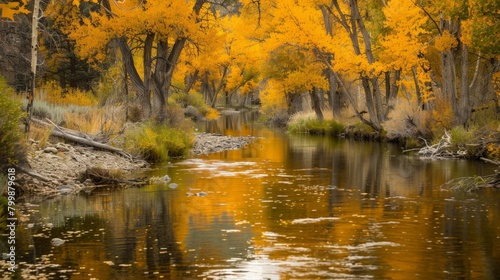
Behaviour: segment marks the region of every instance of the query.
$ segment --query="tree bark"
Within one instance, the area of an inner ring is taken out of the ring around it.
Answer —
[[[324,116],[321,109],[321,104],[318,94],[318,90],[316,87],[312,87],[314,88],[310,91],[309,92],[311,98],[312,108],[314,109],[316,116],[319,121],[323,121],[324,120]]]
[[[33,106],[36,84],[36,73],[37,63],[38,41],[38,20],[39,8],[40,0],[35,0],[34,5],[32,17],[32,29],[31,52],[31,88],[28,97],[27,113],[27,117],[25,125],[25,130],[27,139],[29,139],[30,127],[30,121],[32,117],[33,111]]]
[[[390,78],[390,72],[386,72],[386,83],[389,83],[389,86],[386,85],[386,109],[384,118],[387,119],[388,115],[390,111],[393,107],[391,104],[395,99],[397,96],[399,91],[399,87],[398,83],[400,79],[401,74],[401,70],[395,70],[393,79]]]
[[[419,83],[415,66],[412,66],[411,68],[414,82],[415,86],[415,90],[417,98],[417,102],[419,107],[423,106],[423,103],[422,96],[420,88]]]
[[[152,84],[151,80],[152,58],[152,48],[154,40],[155,34],[153,33],[148,33],[146,36],[143,51],[143,66],[144,70],[143,75],[144,79],[143,82],[144,86],[144,90],[141,97],[141,101],[143,110],[143,118],[149,118],[152,112],[151,99],[151,94]]]
[[[448,50],[441,54],[442,74],[442,91],[445,99],[447,99],[452,108],[455,115],[459,108],[458,105],[456,87],[456,74],[454,58],[454,54],[452,50]],[[453,35],[455,27],[451,20],[446,20],[442,17],[440,21],[441,26],[441,30],[448,30]]]
[[[462,43],[461,72],[461,100],[460,105],[461,103],[460,109],[457,113],[458,124],[464,126],[464,128],[468,128],[468,124],[471,114],[470,102],[469,79],[468,70],[469,72],[469,60],[468,49],[467,45]]]

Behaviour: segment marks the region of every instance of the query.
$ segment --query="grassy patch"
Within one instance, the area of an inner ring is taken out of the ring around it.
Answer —
[[[183,107],[192,106],[196,108],[202,115],[207,115],[207,113],[209,113],[210,106],[207,105],[204,100],[203,95],[197,92],[191,91],[187,94],[184,92],[180,92],[174,93],[169,96],[169,104],[171,104],[175,103],[179,104]]]
[[[309,113],[298,113],[293,115],[288,123],[287,128],[289,133],[298,134],[303,133],[315,135],[326,135],[337,136],[345,131],[344,125],[333,120],[327,120],[321,121],[317,119],[314,113]]]
[[[180,129],[169,127],[163,124],[150,122],[138,125],[127,130],[125,137],[125,145],[127,150],[134,155],[143,157],[148,160],[152,161],[159,162],[174,158],[186,156],[190,148],[193,144],[194,138],[192,130]]]

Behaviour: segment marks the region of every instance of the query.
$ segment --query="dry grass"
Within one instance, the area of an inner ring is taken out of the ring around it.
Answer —
[[[110,136],[120,132],[124,126],[125,120],[125,116],[124,109],[119,106],[107,106],[100,108],[96,108],[88,111],[72,112],[67,112],[65,115],[65,127],[91,134]]]
[[[390,140],[402,140],[412,138],[416,138],[428,134],[427,119],[429,113],[418,109],[416,101],[399,98],[394,104],[395,108],[389,113],[389,120],[384,123],[384,127],[387,132],[387,138]]]
[[[48,82],[39,89],[37,93],[36,99],[43,100],[51,104],[58,105],[66,105],[89,106],[94,106],[98,104],[98,99],[91,92],[87,91],[83,91],[76,89],[63,89],[58,86],[55,82]]]

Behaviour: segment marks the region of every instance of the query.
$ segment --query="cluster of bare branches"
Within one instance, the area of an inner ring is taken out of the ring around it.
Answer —
[[[462,150],[452,151],[452,145],[451,134],[445,129],[444,134],[438,143],[431,145],[430,146],[424,138],[419,138],[424,141],[426,146],[419,149],[418,153],[421,157],[440,158],[461,158],[466,155],[466,151]]]
[[[462,177],[456,178],[449,181],[442,185],[441,184],[441,189],[445,189],[457,191],[458,190],[470,192],[483,188],[500,188],[500,173],[496,173],[491,175],[484,176]]]

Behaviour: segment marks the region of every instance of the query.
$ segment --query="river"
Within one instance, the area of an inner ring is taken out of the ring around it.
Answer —
[[[242,150],[228,151],[156,165],[148,176],[169,175],[178,186],[163,184],[120,190],[109,190],[75,196],[63,196],[29,206],[29,220],[20,223],[17,235],[21,267],[30,267],[39,279],[202,279],[497,279],[500,272],[500,192],[496,190],[483,190],[471,193],[439,188],[444,183],[456,177],[491,174],[494,167],[480,162],[457,160],[426,160],[403,154],[396,145],[319,137],[286,135],[282,130],[263,127],[254,122],[258,116],[252,112],[199,124],[198,130],[234,135],[255,135],[259,140]],[[51,246],[51,238],[61,238],[66,242],[60,246]]]

